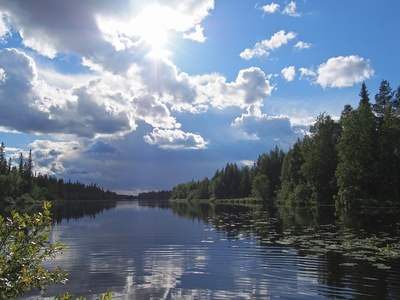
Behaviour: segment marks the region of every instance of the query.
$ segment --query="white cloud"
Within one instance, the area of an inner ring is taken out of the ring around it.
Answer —
[[[254,57],[269,56],[269,52],[262,48],[260,43],[257,43],[253,49],[248,48],[244,50],[244,51],[240,53],[240,57],[246,60],[249,60],[253,58]]]
[[[270,3],[272,4],[265,5],[261,7],[261,10],[265,12],[266,13],[274,13],[279,10],[280,6],[281,5],[274,3]]]
[[[325,63],[321,64],[318,68],[318,74],[316,82],[324,88],[329,87],[338,87],[338,88],[351,86],[357,83],[359,83],[373,76],[374,71],[369,60],[354,55],[344,57],[342,56],[331,58]]]
[[[146,122],[154,127],[168,128],[170,129],[175,128],[179,128],[180,124],[176,122],[176,118],[172,117],[168,108],[163,102],[156,98],[152,96],[148,95],[144,95],[136,99],[133,104],[135,108],[136,119],[137,118]]]
[[[82,145],[77,141],[61,142],[55,142],[47,140],[36,140],[29,145],[32,147],[32,157],[35,163],[34,166],[35,171],[44,174],[53,175],[66,174],[73,169],[68,170],[68,167],[66,167],[69,163],[79,158],[82,154],[84,149]],[[85,173],[86,171],[81,170],[81,173]]]
[[[282,76],[288,81],[293,81],[294,78],[296,73],[295,71],[295,67],[294,66],[290,66],[283,69],[281,71]]]
[[[299,69],[300,73],[300,78],[301,80],[304,76],[305,77],[309,79],[312,78],[310,79],[315,79],[317,74],[316,73],[314,70],[307,68],[301,68]]]
[[[79,181],[89,184],[91,182],[113,182],[117,180],[108,174],[110,171],[109,166],[112,164],[120,165],[117,161],[120,154],[116,155],[117,150],[111,145],[101,141],[92,142],[88,141],[62,141],[36,140],[28,145],[32,150],[32,156],[34,163],[34,168],[35,172],[51,175],[55,175],[59,178],[63,178],[66,180],[70,178],[79,178]],[[115,170],[113,174],[115,177]]]
[[[203,139],[200,135],[191,133],[187,133],[180,130],[175,130],[154,128],[152,132],[144,136],[144,141],[152,145],[158,145],[158,147],[163,149],[178,150],[186,150],[188,149],[195,150],[208,148],[207,147],[208,142]]]
[[[0,68],[0,84],[4,84],[6,81],[6,79],[7,77],[5,72],[4,69]]]
[[[301,15],[301,13],[296,12],[297,8],[296,2],[292,1],[283,9],[282,14],[286,14],[293,17],[300,17]]]
[[[234,82],[227,83],[225,78],[216,76],[212,82],[208,82],[204,85],[198,85],[198,91],[199,97],[203,97],[206,101],[210,101],[211,105],[220,109],[232,106],[236,106],[245,109],[250,109],[258,111],[263,104],[263,101],[271,94],[272,88],[264,73],[261,69],[254,67],[239,71],[239,74]]]
[[[94,79],[80,86],[69,89],[62,89],[49,85],[42,80],[38,80],[36,65],[32,58],[16,49],[5,49],[0,52],[0,65],[6,75],[6,84],[0,85],[0,91],[4,96],[2,103],[3,108],[0,112],[0,125],[4,127],[22,132],[40,134],[62,134],[80,136],[89,138],[104,135],[119,135],[132,131],[135,127],[135,120],[131,108],[125,105],[129,97],[116,88],[118,79],[111,76],[104,80],[100,78]]]
[[[125,72],[135,61],[139,61],[151,50],[145,40],[152,37],[166,34],[168,30],[174,30],[183,33],[195,28],[210,12],[214,7],[214,0],[184,1],[168,1],[168,3],[157,0],[141,1],[133,1],[117,0],[112,3],[105,1],[93,1],[85,2],[73,0],[60,3],[49,0],[38,1],[34,6],[29,6],[26,1],[21,0],[1,1],[0,9],[9,15],[9,25],[22,36],[22,43],[43,55],[52,58],[61,53],[70,53],[75,54],[115,72]],[[6,30],[2,19],[0,29],[3,34]]]
[[[256,43],[253,49],[245,49],[240,55],[243,59],[248,60],[254,58],[252,57],[268,56],[270,52],[277,49],[286,44],[291,40],[295,38],[297,34],[293,32],[289,32],[286,34],[284,30],[280,30],[282,31],[277,32],[268,40],[264,40],[260,42]]]
[[[261,42],[262,46],[268,49],[273,50],[274,50],[286,44],[291,40],[295,38],[297,34],[293,32],[290,32],[286,34],[284,30],[281,30],[273,35],[270,40],[265,40]]]
[[[64,89],[69,89],[75,86],[81,85],[89,81],[94,78],[99,76],[99,74],[88,73],[82,74],[67,74],[61,73],[57,71],[52,68],[41,68],[37,67],[38,78],[44,80],[48,84],[54,86]]]
[[[183,35],[183,38],[188,39],[190,39],[201,43],[205,42],[206,38],[203,33],[204,28],[200,25],[198,23],[195,27],[195,31],[190,33],[186,34]]]
[[[235,128],[239,139],[248,140],[257,140],[270,146],[271,148],[277,145],[282,148],[286,148],[292,145],[300,135],[297,131],[297,129],[292,126],[290,118],[284,115],[278,116],[267,116],[266,114],[256,115],[242,114],[242,116],[235,119],[235,121],[230,125]]]
[[[250,167],[254,165],[255,163],[255,161],[253,160],[242,160],[238,161],[239,164]]]
[[[303,49],[309,49],[312,45],[311,43],[303,42],[304,41],[299,41],[294,47],[300,50]]]
[[[10,29],[8,25],[7,24],[8,14],[4,13],[1,10],[0,13],[0,42],[10,31]]]

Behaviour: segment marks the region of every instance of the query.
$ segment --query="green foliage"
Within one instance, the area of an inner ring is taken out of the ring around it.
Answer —
[[[301,144],[301,152],[304,158],[304,162],[301,167],[301,173],[303,174],[306,186],[310,189],[311,194],[309,199],[311,203],[326,204],[333,204],[333,197],[337,192],[337,187],[335,173],[338,161],[338,154],[336,149],[336,145],[341,135],[341,128],[340,124],[334,121],[330,116],[323,113],[318,116],[315,123],[310,126],[310,135],[304,138]]]
[[[58,179],[54,176],[44,175],[40,174],[36,176],[33,173],[33,168],[32,151],[29,152],[29,156],[26,162],[21,152],[19,162],[19,167],[12,166],[11,160],[7,163],[5,155],[5,150],[4,143],[1,143],[0,150],[0,202],[11,204],[28,203],[57,200],[117,200],[117,195],[110,191],[105,191],[95,184],[85,185],[78,182],[74,183],[70,181],[66,182],[62,179]]]
[[[386,198],[392,198],[397,199],[399,198],[400,188],[399,182],[400,178],[400,156],[399,152],[400,148],[400,119],[397,111],[390,106],[385,109],[385,112],[379,130],[379,135],[377,143],[378,169],[376,170],[377,180],[380,182],[377,193]]]
[[[143,192],[138,194],[137,199],[142,200],[168,200],[171,196],[171,191],[161,190],[163,191],[156,191],[158,192],[153,191],[147,192]]]
[[[334,122],[329,115],[321,114],[310,128],[310,134],[301,141],[299,140],[287,154],[282,165],[281,180],[281,187],[278,192],[278,201],[293,204],[333,204],[332,199],[336,199],[335,205],[344,206],[355,206],[365,204],[399,204],[400,186],[400,118],[398,109],[400,105],[400,86],[396,94],[392,92],[390,84],[383,79],[379,92],[375,97],[376,103],[371,107],[369,100],[369,93],[364,82],[361,89],[359,107],[355,110],[349,105],[345,105],[339,122]]]
[[[192,181],[174,186],[171,192],[171,199],[184,199],[188,200],[203,199],[237,199],[253,197],[264,200],[272,200],[275,196],[276,191],[280,186],[280,177],[283,160],[285,153],[276,146],[275,150],[271,150],[269,154],[266,153],[259,156],[257,163],[252,166],[254,167],[244,166],[240,169],[236,163],[227,163],[225,167],[216,171],[214,176],[210,179],[206,178],[201,181]],[[262,187],[261,182],[266,185]],[[257,180],[256,184],[253,180]],[[260,178],[265,179],[260,181]]]
[[[243,198],[251,196],[268,201],[276,199],[281,203],[300,206],[307,205],[321,205],[356,206],[366,204],[378,205],[383,204],[400,204],[400,85],[394,93],[386,80],[382,80],[379,91],[375,96],[375,104],[371,105],[369,94],[366,84],[362,83],[358,108],[354,109],[349,105],[345,105],[339,121],[334,121],[331,116],[323,113],[318,116],[314,124],[310,126],[310,133],[302,140],[298,140],[286,154],[277,147],[269,152],[260,155],[252,168],[246,167],[239,169],[236,164],[226,164],[225,168],[216,171],[211,180],[193,181],[175,186],[171,194],[171,199],[222,199]]]
[[[270,184],[268,176],[267,176],[263,174],[258,174],[253,180],[252,188],[252,192],[253,196],[257,199],[267,200],[269,197],[269,188]]]
[[[62,297],[59,293],[54,299],[55,300],[74,300],[74,295],[71,295],[67,293],[65,293]],[[109,291],[109,292],[103,295],[100,295],[100,296],[99,300],[105,300],[114,299],[113,295],[112,297],[112,292]],[[86,300],[86,298],[75,298],[75,300]]]
[[[377,144],[376,119],[370,107],[362,104],[357,109],[350,112],[343,120],[343,131],[337,147],[339,160],[336,173],[338,185],[338,203],[342,205],[351,205],[352,199],[360,199],[377,196],[377,187],[378,181],[376,177],[376,172],[378,160],[377,153]]]
[[[365,81],[364,83],[363,81],[361,90],[359,94],[360,98],[360,106],[361,104],[369,106],[371,105],[370,102],[369,93],[366,86]]]
[[[375,95],[375,99],[376,103],[373,105],[373,109],[376,114],[377,114],[378,118],[380,118],[384,115],[385,109],[387,106],[392,105],[392,99],[395,95],[388,81],[383,79],[380,85],[379,91],[380,92]]]
[[[266,195],[264,200],[271,199],[275,197],[276,192],[280,186],[281,182],[280,179],[282,166],[285,155],[283,151],[276,146],[276,148],[268,153],[269,154],[265,153],[259,156],[256,165],[256,173],[265,175],[268,179],[268,191]]]
[[[306,161],[305,160],[302,150],[302,145],[304,141],[298,140],[294,145],[289,151],[285,157],[283,162],[281,176],[281,188],[279,189],[277,194],[279,202],[291,205],[315,204],[315,197],[312,197],[312,191],[311,187],[306,184],[307,180],[302,169]]]
[[[52,282],[60,282],[65,283],[65,278],[67,272],[58,267],[53,271],[45,270],[42,266],[42,262],[47,259],[53,259],[57,253],[61,252],[65,249],[65,245],[59,243],[52,245],[49,241],[49,233],[52,222],[50,215],[50,204],[45,202],[42,213],[38,213],[31,216],[25,214],[21,215],[17,212],[13,210],[11,218],[4,218],[0,216],[0,293],[1,299],[11,299],[23,294],[32,288],[36,288],[40,290],[44,290],[46,285]]]

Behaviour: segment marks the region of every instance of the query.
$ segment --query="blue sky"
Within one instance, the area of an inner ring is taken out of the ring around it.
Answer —
[[[398,79],[400,39],[399,1],[380,0],[307,0],[295,1],[211,0],[131,1],[79,0],[63,1],[41,0],[0,0],[0,140],[5,143],[6,153],[17,164],[18,153],[32,150],[36,171],[88,184],[94,182],[105,188],[130,194],[142,191],[170,189],[178,183],[210,177],[227,163],[249,164],[277,145],[285,151],[307,132],[309,124],[323,111],[338,119],[345,104],[358,105],[361,83],[365,81],[373,99],[382,79],[388,80],[394,90],[400,83]]]

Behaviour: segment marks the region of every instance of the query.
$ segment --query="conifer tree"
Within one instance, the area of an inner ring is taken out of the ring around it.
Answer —
[[[299,204],[303,204],[307,202],[307,199],[310,199],[311,191],[306,187],[305,182],[306,182],[302,172],[301,171],[301,167],[304,162],[304,158],[301,151],[301,145],[302,141],[298,140],[289,151],[285,156],[283,160],[281,176],[281,187],[277,193],[278,199],[281,203]]]
[[[7,161],[5,155],[5,149],[3,141],[0,146],[0,175],[5,174],[7,171]]]
[[[363,82],[362,85],[361,92],[360,90],[359,96],[361,97],[360,102],[360,104],[368,105],[368,106],[372,105],[370,103],[369,93],[366,86],[365,82]]]
[[[307,184],[310,188],[312,192],[310,202],[321,204],[333,204],[333,197],[337,192],[337,187],[335,174],[336,166],[337,168],[338,156],[336,146],[341,134],[341,125],[333,120],[330,116],[323,113],[318,116],[315,123],[310,126],[310,135],[304,139],[301,146],[301,150],[305,161],[301,168],[303,174]]]
[[[338,187],[338,193],[337,204],[341,205],[350,206],[358,199],[363,199],[377,196],[377,189],[376,166],[377,164],[376,119],[370,107],[361,102],[359,107],[355,110],[346,113],[342,119],[343,129],[341,137],[338,143],[338,164],[336,172]]]
[[[400,86],[398,86],[398,87],[395,94],[393,101],[392,100],[393,105],[392,105],[395,110],[398,110],[400,107]]]
[[[385,111],[385,109],[388,105],[392,105],[392,99],[394,96],[394,92],[393,92],[389,82],[386,80],[382,80],[380,85],[379,92],[375,95],[375,99],[376,103],[373,106],[373,110],[376,114],[379,119],[381,119],[382,118]]]

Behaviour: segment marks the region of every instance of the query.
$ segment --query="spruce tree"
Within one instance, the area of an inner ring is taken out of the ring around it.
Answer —
[[[356,110],[346,112],[342,119],[343,129],[342,134],[337,146],[338,152],[338,164],[336,174],[338,189],[338,193],[337,204],[341,205],[350,206],[356,204],[357,200],[374,197],[377,196],[377,180],[376,175],[377,161],[377,148],[376,119],[370,107],[361,103]]]
[[[359,96],[361,97],[360,102],[360,104],[368,105],[368,106],[372,105],[370,103],[369,93],[366,86],[365,82],[363,82],[362,85],[361,92],[360,90]]]
[[[301,168],[308,187],[310,187],[312,192],[310,202],[321,204],[333,204],[333,198],[337,191],[337,187],[335,173],[338,161],[338,155],[336,146],[341,134],[341,125],[333,120],[330,116],[323,113],[318,116],[315,124],[310,126],[310,135],[303,140],[301,147],[302,153],[305,161]]]
[[[395,110],[398,110],[400,107],[400,86],[398,86],[398,87],[395,94],[394,98],[392,102],[392,105]]]
[[[5,155],[5,149],[3,141],[0,146],[0,175],[7,173],[7,161]]]
[[[392,105],[392,98],[394,97],[394,93],[388,81],[386,80],[382,80],[380,85],[379,92],[375,95],[375,99],[376,103],[373,106],[373,110],[376,114],[379,119],[383,117],[385,110],[386,106]]]

